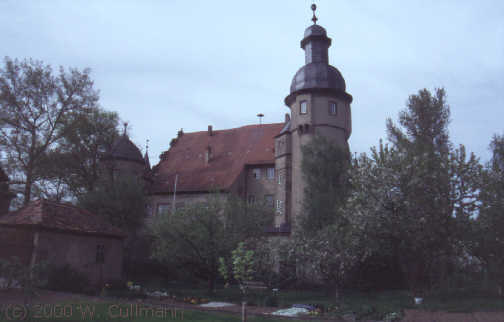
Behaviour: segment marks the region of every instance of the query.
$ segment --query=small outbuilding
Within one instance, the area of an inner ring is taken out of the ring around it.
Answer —
[[[45,261],[52,266],[60,267],[68,265],[73,269],[86,275],[92,285],[101,286],[108,281],[117,280],[122,277],[123,247],[123,241],[127,234],[107,222],[101,217],[81,208],[69,204],[57,203],[42,199],[30,203],[26,206],[16,211],[0,216],[0,258],[5,259],[17,257],[26,265],[32,266],[41,261]]]

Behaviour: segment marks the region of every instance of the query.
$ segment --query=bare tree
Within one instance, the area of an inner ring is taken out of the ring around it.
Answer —
[[[97,107],[98,99],[98,93],[93,87],[93,82],[89,76],[90,70],[65,69],[61,66],[56,76],[50,65],[45,65],[40,61],[29,59],[21,61],[7,57],[4,61],[4,67],[0,69],[0,124],[0,147],[8,165],[7,167],[15,177],[13,182],[23,186],[24,205],[30,201],[34,187],[39,179],[43,177],[43,161],[47,152],[54,148],[58,140],[65,135],[66,131],[71,131],[72,127],[67,124],[68,116],[72,113],[84,112]]]

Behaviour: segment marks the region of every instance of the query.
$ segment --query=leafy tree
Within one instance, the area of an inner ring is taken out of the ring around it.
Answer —
[[[242,321],[246,322],[246,299],[248,288],[246,283],[252,280],[255,272],[254,265],[254,250],[246,250],[244,242],[240,242],[237,248],[232,251],[231,262],[232,270],[231,268],[232,274],[228,271],[228,265],[223,257],[219,257],[219,271],[223,278],[228,281],[232,278],[239,283],[243,298],[242,305]]]
[[[435,283],[435,270],[439,281],[444,272],[437,267],[444,267],[447,259],[454,256],[463,249],[465,234],[469,226],[470,218],[477,209],[480,166],[477,158],[472,154],[468,157],[463,146],[453,149],[448,137],[449,108],[445,101],[445,93],[443,89],[438,89],[434,96],[425,89],[409,98],[407,108],[399,114],[399,127],[388,120],[387,127],[392,147],[380,143],[379,148],[373,148],[370,157],[363,155],[357,161],[355,172],[360,176],[352,179],[356,188],[351,200],[361,221],[367,223],[369,235],[396,257],[413,291],[420,291]]]
[[[99,181],[94,190],[80,196],[78,205],[90,211],[107,219],[111,224],[132,234],[143,224],[145,217],[145,211],[146,199],[144,186],[140,178],[130,175],[117,176],[114,181],[108,180]]]
[[[305,193],[305,198],[303,202],[304,210],[304,215],[301,219],[301,229],[310,232],[316,232],[337,221],[338,212],[342,205],[344,205],[351,189],[349,179],[349,174],[350,158],[349,151],[342,148],[322,136],[315,136],[312,142],[302,147],[303,158],[302,165],[302,170],[306,184]]]
[[[118,115],[114,112],[109,112],[99,108],[93,108],[88,111],[79,113],[72,113],[68,115],[64,122],[64,126],[60,130],[63,134],[57,148],[48,153],[43,166],[46,170],[45,175],[45,179],[50,182],[67,188],[72,195],[77,197],[94,190],[103,174],[101,170],[100,159],[105,151],[110,151],[115,140],[118,136],[117,125],[118,127]],[[51,189],[51,191],[58,191],[58,189]]]
[[[270,211],[256,205],[249,205],[234,197],[227,197],[217,194],[209,197],[206,203],[189,205],[172,213],[159,215],[154,218],[150,228],[154,241],[153,258],[172,266],[190,271],[194,276],[208,280],[210,293],[215,289],[215,281],[219,274],[219,257],[227,258],[240,242],[252,238],[260,237],[263,233],[264,229],[271,221]]]
[[[95,108],[98,102],[98,93],[93,87],[89,68],[82,71],[73,68],[66,72],[61,66],[58,74],[54,75],[52,68],[48,65],[44,65],[41,61],[28,60],[20,61],[6,57],[4,61],[4,67],[0,69],[0,111],[2,127],[0,127],[0,145],[7,160],[8,169],[15,178],[13,182],[23,186],[24,205],[30,201],[34,187],[43,176],[43,170],[41,165],[46,153],[54,149],[57,141],[73,128],[67,122],[69,114]]]
[[[354,267],[365,259],[369,255],[369,251],[363,246],[361,231],[349,221],[345,221],[338,224],[329,225],[314,233],[299,232],[295,234],[291,242],[287,259],[296,262],[297,267],[296,272],[298,280],[325,285],[330,292],[334,295],[336,300],[340,301],[340,293],[343,286],[350,276]]]
[[[504,165],[504,136],[496,136],[493,137],[490,147],[493,153],[492,158],[486,165],[482,175],[483,183],[480,195],[481,204],[481,208],[475,224],[476,232],[476,236],[474,253],[483,260],[490,275],[491,279],[497,282],[499,288],[499,292],[502,296],[502,290],[504,286],[504,273],[501,271],[504,264]]]
[[[366,252],[362,245],[362,238],[359,229],[350,218],[353,214],[346,208],[348,198],[351,194],[352,188],[350,178],[350,158],[349,151],[341,148],[324,137],[316,136],[311,142],[302,148],[303,156],[302,170],[306,183],[304,206],[305,213],[301,219],[301,225],[292,239],[288,256],[291,260],[296,262],[298,279],[314,282],[322,282],[332,290],[338,300],[341,288],[349,276],[352,268],[366,257]]]
[[[222,257],[219,258],[219,272],[226,281],[229,281],[231,278],[238,282],[241,290],[244,296],[246,296],[247,290],[246,282],[251,281],[254,277],[255,270],[254,267],[254,251],[245,248],[245,242],[239,242],[237,248],[232,251],[231,262],[231,269],[232,275],[229,271],[228,266],[224,258]]]

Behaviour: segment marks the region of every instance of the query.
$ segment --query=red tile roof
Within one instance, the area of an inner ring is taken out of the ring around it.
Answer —
[[[154,182],[151,192],[155,194],[172,192],[176,174],[178,174],[177,187],[177,192],[197,192],[210,191],[214,189],[228,190],[238,177],[247,164],[274,164],[274,137],[279,134],[284,124],[279,122],[274,124],[250,125],[232,129],[213,131],[212,137],[206,131],[186,133],[178,137],[169,150],[163,153],[161,162],[153,168],[153,178]],[[206,165],[205,156],[208,147],[210,147],[212,156],[210,162]]]
[[[28,203],[28,205],[14,212],[12,212],[0,217],[0,225],[14,226],[37,227],[61,231],[118,237],[123,238],[127,236],[123,231],[113,226],[100,217],[84,209],[68,204],[57,203],[42,199]]]

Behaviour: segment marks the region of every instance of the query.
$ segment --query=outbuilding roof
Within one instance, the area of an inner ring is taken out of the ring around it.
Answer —
[[[228,190],[236,180],[246,165],[259,165],[274,164],[274,137],[280,133],[285,123],[275,123],[271,124],[258,124],[223,130],[182,133],[174,140],[170,149],[162,154],[160,163],[153,168],[153,182],[152,193],[173,193],[176,174],[177,176],[177,192],[202,192],[211,191],[215,189]]]
[[[40,199],[29,203],[28,205],[14,212],[12,212],[0,217],[0,225],[20,227],[34,227],[67,232],[80,233],[96,235],[102,235],[123,238],[128,235],[120,229],[113,226],[101,217],[86,210],[72,205],[53,202],[44,199]]]

